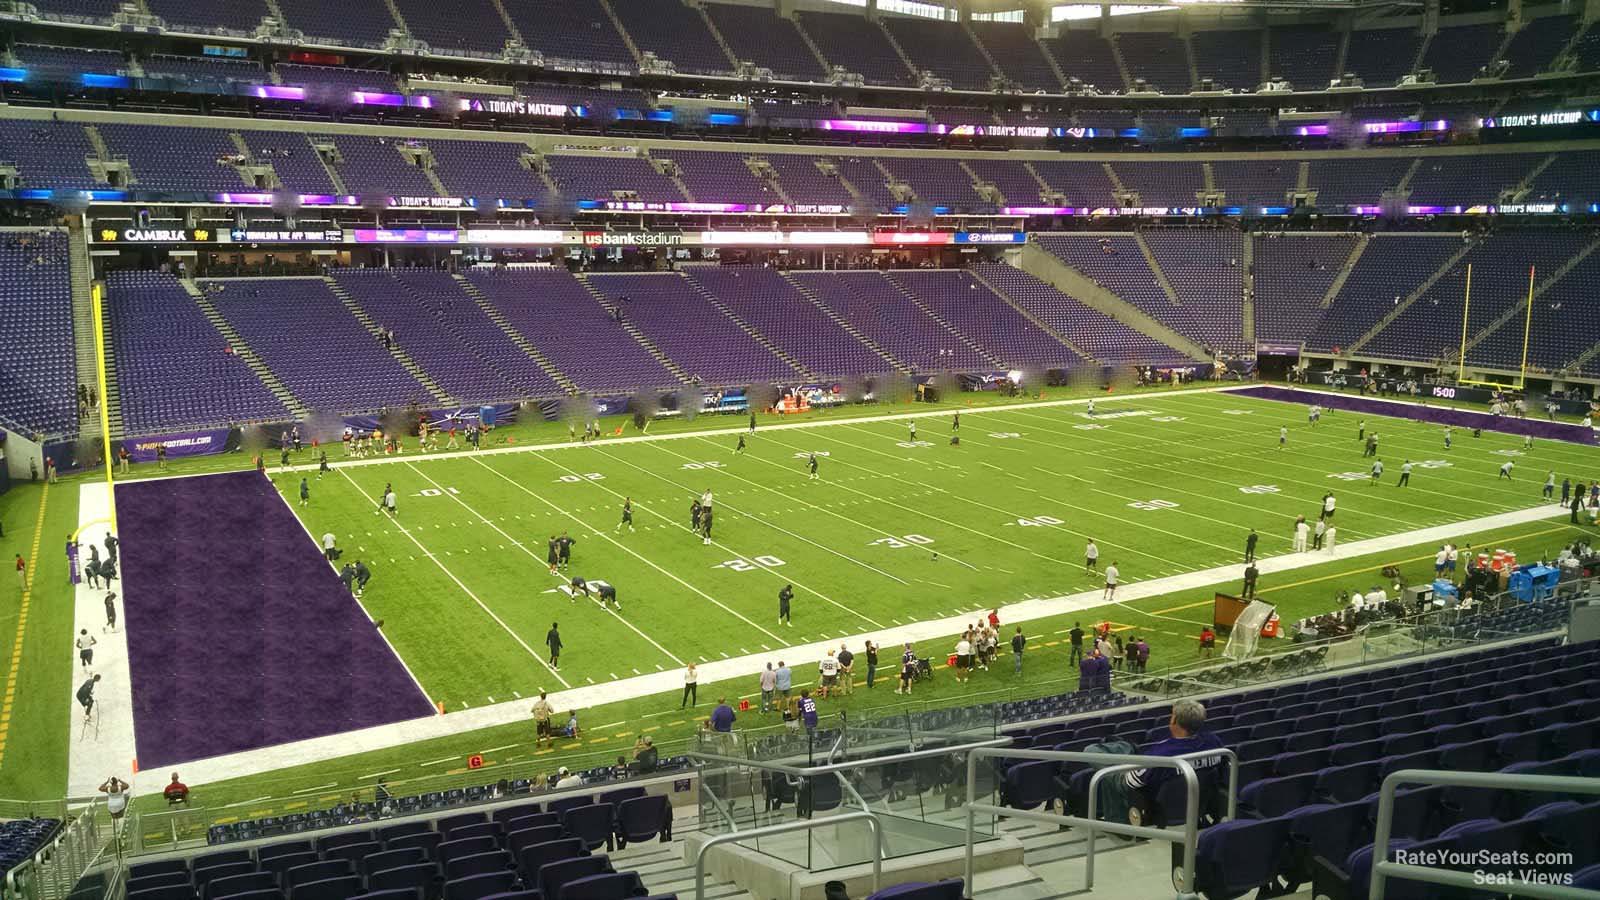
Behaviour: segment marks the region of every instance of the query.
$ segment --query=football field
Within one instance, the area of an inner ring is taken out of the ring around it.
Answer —
[[[1084,401],[964,410],[957,433],[951,415],[895,406],[885,414],[777,424],[767,416],[736,453],[737,431],[685,432],[507,452],[406,456],[338,467],[320,479],[297,470],[272,477],[312,534],[335,533],[347,559],[364,559],[375,574],[362,601],[429,697],[455,710],[753,654],[824,640],[851,638],[916,622],[1098,587],[1101,579],[1084,571],[1085,543],[1098,543],[1101,568],[1115,563],[1125,584],[1239,561],[1248,531],[1259,531],[1261,557],[1289,552],[1296,515],[1314,520],[1325,492],[1337,495],[1337,540],[1347,542],[1537,506],[1546,471],[1588,482],[1600,475],[1600,451],[1544,440],[1525,451],[1521,437],[1456,430],[1453,449],[1445,450],[1442,426],[1366,416],[1367,431],[1379,430],[1384,478],[1371,484],[1355,413],[1325,413],[1314,427],[1304,406],[1199,391],[1100,399],[1091,415]],[[1176,635],[1196,630],[1207,610],[1118,611],[1119,621]],[[616,586],[621,611],[567,593],[564,586],[572,575]],[[715,524],[709,545],[690,531],[690,503],[706,489],[714,494]],[[547,543],[564,532],[576,541],[567,573],[553,576],[546,565]],[[549,666],[544,636],[556,621],[565,644],[559,672]],[[776,593],[793,585],[793,626],[778,624]],[[397,517],[378,512],[378,498],[391,483],[399,498]],[[310,504],[297,502],[301,475],[312,476]],[[619,527],[624,500],[632,499],[634,529]],[[1405,460],[1414,465],[1409,487],[1396,486]],[[816,453],[819,478],[809,479],[806,461]],[[1511,480],[1497,477],[1507,459],[1516,463]]]

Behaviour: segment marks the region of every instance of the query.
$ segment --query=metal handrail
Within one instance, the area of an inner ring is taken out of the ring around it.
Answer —
[[[1182,844],[1184,849],[1182,873],[1184,890],[1179,897],[1193,897],[1199,813],[1199,779],[1188,758],[1096,753],[1077,751],[1002,750],[995,748],[975,748],[968,754],[967,801],[963,807],[966,819],[965,870],[966,883],[970,885],[974,876],[974,855],[976,824],[976,813],[981,812],[1050,824],[1085,826],[1092,837],[1097,830],[1132,837]],[[976,802],[977,761],[981,758],[1004,758],[1076,762],[1140,768],[1175,768],[1186,783],[1186,817],[1182,835],[1161,828],[1098,821],[1082,817],[1051,814]],[[1192,758],[1232,752],[1220,748],[1186,755]]]
[[[1237,800],[1239,765],[1237,753],[1227,748],[1219,748],[1171,757],[1177,759],[1192,760],[1222,755],[1228,762],[1229,772],[1228,807],[1223,821],[1229,821],[1237,817]],[[1086,817],[1092,822],[1097,821],[1098,787],[1101,780],[1107,776],[1136,770],[1144,767],[1135,765],[1122,764],[1099,768],[1091,778],[1088,788],[1088,801]],[[1088,828],[1087,851],[1085,866],[1086,889],[1092,889],[1094,884],[1094,870],[1097,846],[1098,830],[1091,824]],[[1188,883],[1192,885],[1192,878]]]
[[[998,748],[1010,745],[1012,737],[1004,736],[939,748],[891,754],[869,759],[806,767],[797,767],[769,761],[710,753],[693,749],[684,754],[695,760],[764,769],[798,777],[810,777],[859,768],[868,763],[875,765]]]
[[[1482,884],[1470,873],[1388,861],[1396,792],[1400,784],[1466,787],[1600,795],[1600,779],[1569,776],[1527,775],[1407,769],[1390,773],[1382,783],[1376,816],[1373,849],[1374,857],[1367,896],[1373,900],[1384,900],[1387,878],[1393,877],[1463,888],[1483,888]],[[1524,884],[1494,884],[1494,893],[1558,900],[1595,896],[1592,892],[1559,885]]]
[[[705,859],[709,850],[716,845],[727,843],[741,843],[747,839],[799,831],[808,831],[826,825],[831,825],[854,821],[865,821],[874,834],[874,851],[872,861],[872,890],[877,891],[881,884],[883,849],[883,827],[877,814],[866,809],[818,819],[808,819],[757,828],[742,832],[732,832],[712,837],[696,849],[694,862],[695,890],[694,897],[698,900],[705,900]]]
[[[730,833],[739,831],[736,818],[725,804],[702,778],[699,787],[700,791],[709,797],[710,805],[727,821]]]

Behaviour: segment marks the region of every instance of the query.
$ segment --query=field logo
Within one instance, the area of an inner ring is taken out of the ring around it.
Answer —
[[[1157,510],[1177,508],[1179,504],[1175,502],[1158,499],[1153,499],[1148,501],[1138,501],[1129,503],[1128,506],[1132,508],[1144,510]]]
[[[725,561],[711,567],[715,569],[727,569],[731,571],[742,572],[755,571],[761,568],[776,568],[786,564],[784,560],[771,555],[761,555],[749,559],[741,558]]]
[[[1113,419],[1120,418],[1153,416],[1154,410],[1122,410],[1120,411],[1098,413],[1092,415],[1087,412],[1079,412],[1075,414],[1081,418],[1096,420]]]
[[[898,537],[886,537],[869,542],[869,546],[881,545],[891,549],[900,549],[915,545],[928,545],[934,542],[934,539],[918,534],[908,534]]]

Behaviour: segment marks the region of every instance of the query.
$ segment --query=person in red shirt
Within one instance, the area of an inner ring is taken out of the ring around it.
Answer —
[[[988,616],[988,621],[990,628],[998,631],[1000,621],[997,608],[994,608]]]
[[[1214,654],[1215,646],[1215,634],[1211,626],[1207,625],[1202,627],[1199,639],[1199,651],[1202,656],[1210,656]]]
[[[163,795],[170,804],[186,803],[189,795],[189,788],[181,781],[177,772],[172,772],[171,781],[163,791]]]
[[[26,576],[26,569],[27,563],[19,553],[16,557],[16,561],[15,565],[19,580],[19,589],[25,591],[27,583]]]

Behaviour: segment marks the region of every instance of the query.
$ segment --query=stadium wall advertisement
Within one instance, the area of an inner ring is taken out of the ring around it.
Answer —
[[[165,446],[167,458],[205,455],[223,452],[226,445],[229,429],[224,428],[175,433],[153,437],[138,438],[122,441],[122,447],[127,450],[131,461],[135,463],[153,462],[157,460],[158,448]]]
[[[1593,445],[1600,444],[1592,428],[1544,420],[1492,415],[1488,413],[1416,404],[1404,402],[1271,386],[1253,386],[1234,392],[1241,396],[1292,403],[1315,404],[1330,408],[1376,415],[1398,416],[1418,421],[1446,424],[1465,429],[1476,429]]]
[[[1418,381],[1418,398],[1448,401],[1458,401],[1487,404],[1495,399],[1496,391],[1488,387],[1458,384],[1439,384],[1425,383]],[[1365,379],[1359,374],[1348,371],[1324,371],[1307,372],[1307,382],[1342,389],[1357,389]],[[1591,413],[1591,403],[1581,400],[1573,400],[1557,397],[1549,397],[1540,401],[1540,407],[1545,402],[1555,402],[1560,413],[1580,416]],[[1400,387],[1410,380],[1378,376],[1375,381],[1384,391],[1400,395],[1410,395]]]

